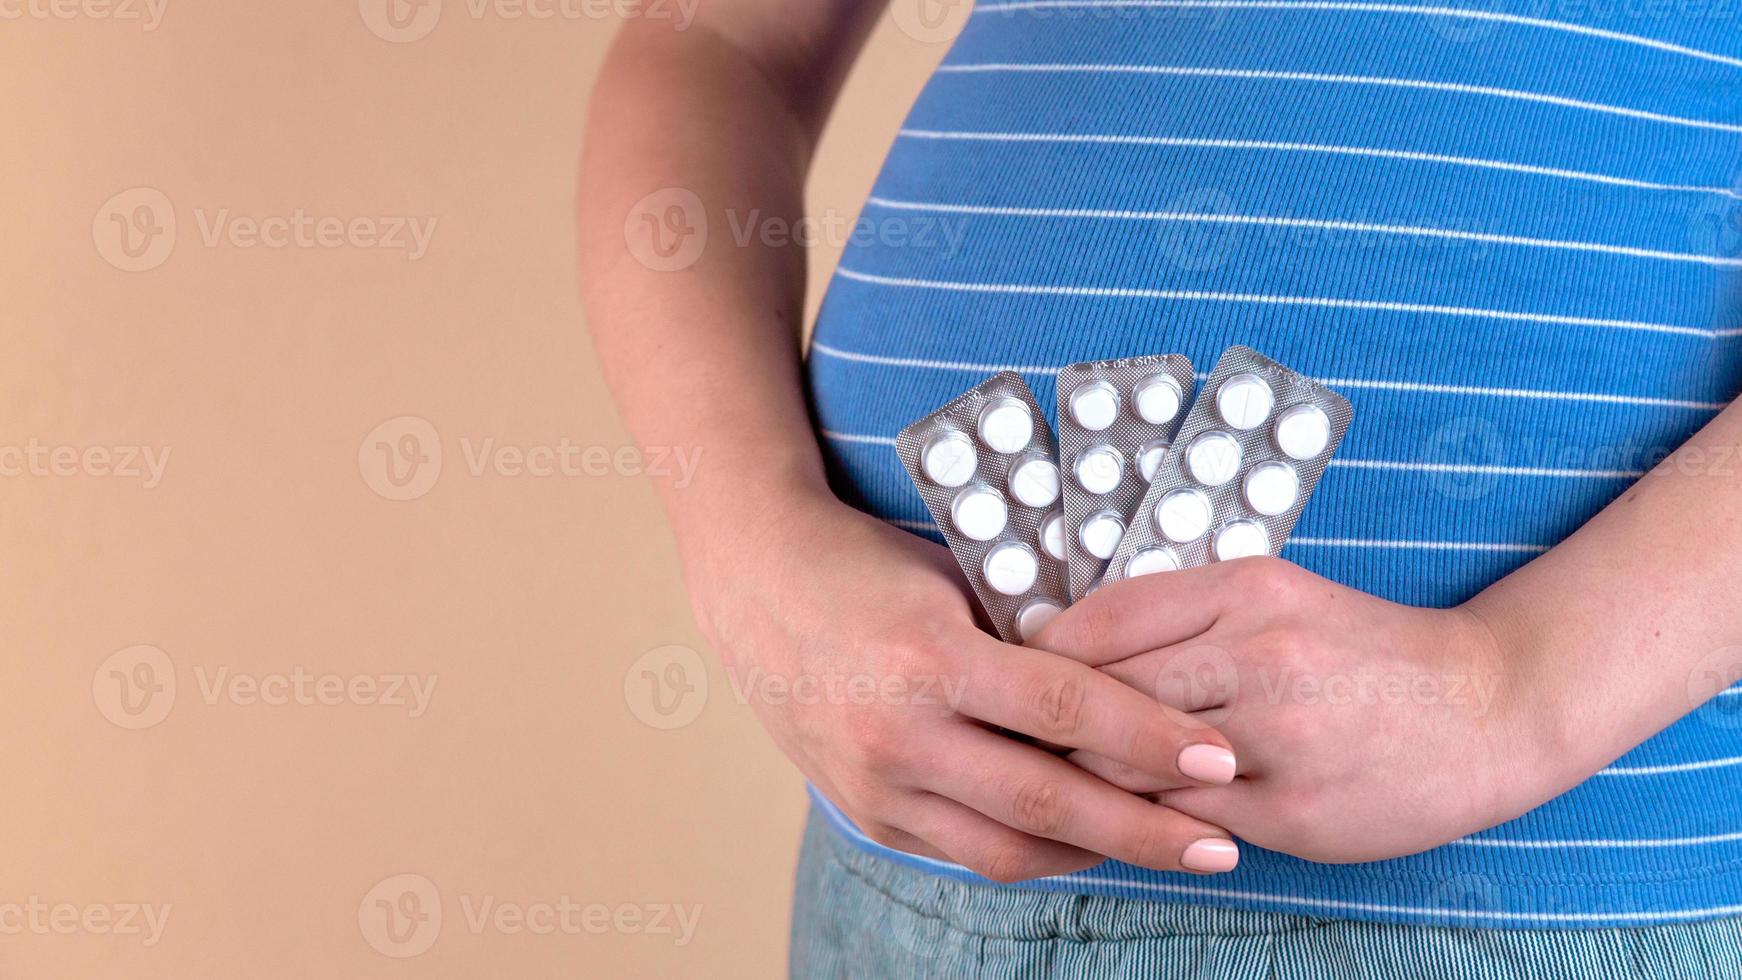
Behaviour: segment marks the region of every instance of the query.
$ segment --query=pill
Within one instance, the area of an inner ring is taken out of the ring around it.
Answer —
[[[1056,561],[1063,562],[1067,560],[1065,545],[1064,520],[1062,512],[1056,510],[1049,513],[1043,520],[1040,527],[1040,542],[1044,551]]]
[[[1017,398],[1005,396],[993,399],[982,410],[978,419],[978,429],[981,440],[990,448],[997,452],[1006,454],[1018,452],[1027,446],[1033,434],[1033,417],[1027,404]]]
[[[1226,561],[1244,557],[1268,554],[1270,544],[1267,532],[1256,522],[1243,520],[1229,523],[1217,532],[1214,542],[1214,555],[1219,560]]]
[[[1079,456],[1074,466],[1074,472],[1079,485],[1089,493],[1099,495],[1108,493],[1117,488],[1123,476],[1124,468],[1123,456],[1113,447],[1106,445],[1097,445],[1084,450]]]
[[[951,429],[934,436],[923,448],[921,460],[923,469],[926,475],[937,484],[947,487],[958,487],[964,484],[973,476],[978,464],[977,453],[971,439],[964,433]]]
[[[1247,430],[1259,425],[1268,417],[1273,406],[1274,398],[1271,388],[1264,380],[1255,374],[1243,373],[1227,379],[1218,389],[1217,404],[1220,415],[1228,424],[1239,430]]]
[[[1079,387],[1071,394],[1070,404],[1072,417],[1082,428],[1093,431],[1100,431],[1109,427],[1117,416],[1120,400],[1117,392],[1111,384],[1105,381],[1093,381]]]
[[[984,559],[983,568],[988,585],[1003,595],[1019,595],[1027,591],[1035,584],[1038,573],[1038,562],[1034,552],[1025,545],[1018,542],[1004,542],[991,549]]]
[[[1171,491],[1158,503],[1154,512],[1154,518],[1157,529],[1167,539],[1176,543],[1185,543],[1197,540],[1205,534],[1208,529],[1211,517],[1211,506],[1209,500],[1201,491],[1189,489]]]
[[[1168,548],[1146,548],[1133,555],[1126,566],[1126,577],[1135,577],[1162,572],[1178,570],[1181,566],[1178,557]]]
[[[963,490],[954,497],[951,504],[951,518],[963,535],[975,541],[988,541],[998,536],[1003,530],[1007,522],[1008,510],[1003,497],[998,493],[984,486],[972,486]]]
[[[1297,460],[1309,460],[1324,451],[1330,439],[1330,422],[1323,410],[1313,404],[1301,404],[1292,407],[1281,413],[1276,424],[1275,434],[1277,445],[1284,453]]]
[[[1163,458],[1170,447],[1169,441],[1162,439],[1157,439],[1146,443],[1137,450],[1136,457],[1136,463],[1140,474],[1145,482],[1152,482]]]
[[[1275,516],[1285,513],[1293,506],[1298,496],[1300,485],[1299,478],[1293,466],[1279,461],[1269,461],[1255,467],[1246,475],[1243,488],[1246,501],[1253,510],[1265,516]]]
[[[1086,551],[1095,558],[1103,560],[1111,558],[1124,534],[1125,528],[1123,520],[1113,511],[1100,511],[1086,519],[1079,530],[1079,542]]]
[[[1012,495],[1024,505],[1036,508],[1050,507],[1060,496],[1060,478],[1057,466],[1050,459],[1035,455],[1022,458],[1010,470],[1008,481]]]
[[[1146,422],[1158,425],[1171,421],[1177,414],[1182,404],[1183,394],[1179,382],[1169,375],[1155,375],[1144,380],[1137,385],[1134,394],[1136,413]]]
[[[1023,606],[1018,613],[1016,620],[1019,634],[1024,641],[1031,639],[1036,635],[1062,611],[1062,606],[1047,599],[1034,599]]]
[[[1227,432],[1211,431],[1199,435],[1187,449],[1187,468],[1193,478],[1204,485],[1214,487],[1228,483],[1237,474],[1241,460],[1241,449],[1237,440]]]

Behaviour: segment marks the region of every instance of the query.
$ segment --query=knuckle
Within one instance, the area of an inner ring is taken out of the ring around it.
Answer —
[[[1084,720],[1084,703],[1086,699],[1085,680],[1074,672],[1062,677],[1052,677],[1043,680],[1033,695],[1033,712],[1042,729],[1034,734],[1056,741],[1074,736],[1080,731]]]
[[[1017,787],[1011,802],[1013,817],[1019,828],[1039,836],[1051,836],[1063,830],[1068,824],[1070,807],[1065,788],[1055,780],[1038,779],[1024,782]]]
[[[1143,867],[1165,869],[1178,868],[1183,846],[1173,833],[1169,832],[1160,820],[1143,820],[1133,832],[1130,843],[1130,855],[1126,860],[1130,863]]]
[[[846,717],[846,733],[851,753],[860,770],[875,772],[889,768],[899,762],[902,742],[900,731],[884,711],[872,709],[853,711]]]
[[[1239,580],[1242,590],[1271,602],[1288,599],[1296,591],[1299,578],[1295,573],[1297,568],[1283,559],[1267,556],[1256,556],[1239,561],[1230,566]]]
[[[1035,860],[1031,848],[1019,845],[999,845],[990,848],[977,859],[972,868],[980,876],[1001,884],[1013,884],[1036,876]]]
[[[1057,631],[1048,637],[1048,646],[1057,652],[1086,652],[1107,649],[1112,645],[1124,620],[1115,607],[1105,602],[1087,601],[1073,608],[1068,616],[1061,617]]]

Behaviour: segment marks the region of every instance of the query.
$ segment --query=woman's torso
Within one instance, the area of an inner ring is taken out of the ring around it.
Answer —
[[[1283,554],[1314,572],[1401,603],[1452,606],[1564,538],[1734,398],[1742,381],[1742,323],[1735,290],[1742,243],[1742,12],[1723,0],[1426,7],[1408,3],[1207,2],[982,4],[911,113],[832,283],[810,353],[813,400],[838,490],[852,503],[925,534],[931,525],[891,446],[897,430],[999,368],[1020,369],[1050,412],[1054,370],[1070,361],[1180,351],[1206,372],[1224,346],[1243,343],[1337,387],[1355,404],[1356,421]],[[1426,854],[1372,865],[1324,867],[1247,847],[1240,870],[1210,882],[1113,865],[1044,886],[1373,919],[1529,927],[1641,924],[1742,911],[1742,696],[1720,697],[1569,794],[1514,822]],[[1698,559],[1698,542],[1663,554],[1616,555],[1617,564]],[[1712,461],[1715,488],[1734,488],[1742,460]]]

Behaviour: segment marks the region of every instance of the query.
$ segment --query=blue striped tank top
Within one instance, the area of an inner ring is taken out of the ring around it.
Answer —
[[[1074,361],[1179,350],[1205,371],[1226,345],[1244,343],[1341,390],[1356,404],[1356,421],[1283,556],[1330,579],[1404,604],[1454,606],[1570,534],[1721,409],[1742,384],[1742,327],[1735,274],[1742,261],[1742,13],[1735,0],[1488,0],[1467,6],[1291,0],[984,2],[976,10],[901,129],[826,298],[808,358],[811,395],[836,490],[854,506],[937,539],[892,447],[898,429],[998,369],[1020,370],[1051,413],[1056,368]],[[1114,864],[1023,886],[1384,921],[1515,928],[1629,926],[1742,914],[1742,696],[1733,688],[1565,795],[1510,823],[1419,855],[1365,865],[1325,866],[1246,846],[1236,872],[1207,879]],[[949,876],[972,878],[964,869],[882,850],[819,798],[834,827],[869,850]]]

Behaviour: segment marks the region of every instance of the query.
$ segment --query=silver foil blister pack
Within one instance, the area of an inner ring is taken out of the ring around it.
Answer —
[[[1063,515],[1059,508],[1060,478],[1052,431],[1028,387],[1016,373],[1002,371],[900,432],[896,450],[999,636],[1008,642],[1021,644],[1068,604],[1062,545]]]
[[[1278,555],[1351,422],[1350,402],[1333,390],[1241,345],[1225,349],[1130,518],[1130,527],[1108,565],[1106,581],[1254,555]]]
[[[1060,370],[1057,383],[1059,461],[1064,480],[1062,492],[1070,599],[1079,600],[1101,579],[1138,503],[1183,422],[1196,383],[1190,359],[1178,353],[1075,363]]]

